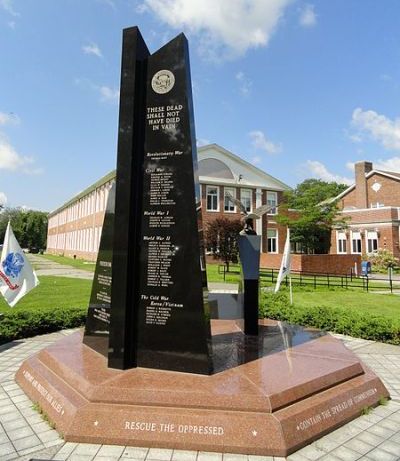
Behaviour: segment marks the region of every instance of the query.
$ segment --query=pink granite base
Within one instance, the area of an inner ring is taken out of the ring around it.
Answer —
[[[24,362],[17,373],[16,380],[33,401],[37,402],[67,441],[129,445],[264,455],[285,456],[337,427],[358,416],[366,406],[376,405],[381,397],[388,397],[388,392],[378,377],[363,365],[352,352],[345,348],[341,342],[328,335],[313,340],[285,351],[276,353],[211,376],[197,375],[139,368],[123,371],[108,369],[105,358],[82,344],[82,334],[78,332],[48,347]],[[227,322],[213,325],[213,330],[228,331]]]

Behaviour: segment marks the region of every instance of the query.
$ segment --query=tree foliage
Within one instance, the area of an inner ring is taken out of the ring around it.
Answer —
[[[280,213],[278,219],[279,223],[288,226],[291,231],[291,241],[299,243],[302,249],[306,253],[311,253],[324,254],[329,252],[331,230],[334,225],[346,226],[346,222],[337,216],[338,211],[336,202],[330,200],[342,192],[348,187],[344,184],[339,184],[335,182],[327,182],[316,179],[307,179],[301,183],[293,190],[286,192],[284,203],[279,207]]]
[[[22,248],[37,249],[46,249],[48,213],[39,211],[30,210],[26,210],[22,208],[4,208],[0,213],[0,243],[3,243],[8,221],[11,221],[12,228],[17,240]]]
[[[241,222],[239,219],[233,220],[226,218],[218,218],[208,223],[205,236],[206,246],[214,255],[222,259],[227,266],[227,270],[229,271],[229,262],[236,262],[238,258],[238,244],[237,242],[239,233],[243,227]]]

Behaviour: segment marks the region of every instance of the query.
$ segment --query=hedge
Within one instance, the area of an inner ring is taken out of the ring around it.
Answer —
[[[391,320],[385,317],[369,315],[354,309],[346,309],[339,307],[315,306],[309,307],[290,305],[288,295],[284,292],[273,293],[269,292],[263,292],[261,301],[260,312],[260,318],[270,318],[304,326],[313,327],[360,338],[400,345],[400,321]]]
[[[346,309],[338,307],[315,306],[309,307],[290,305],[287,293],[281,292],[276,294],[269,292],[263,292],[260,307],[260,317],[269,318],[309,327],[313,327],[361,338],[400,345],[400,322],[383,317],[368,315],[354,309]],[[0,319],[0,344],[19,339],[69,328],[79,327],[85,323],[87,307],[76,307],[74,308],[47,308],[27,310],[9,310]]]
[[[4,313],[0,318],[0,344],[14,340],[52,332],[64,329],[77,327],[83,325],[85,321],[87,312],[87,307],[75,307],[73,308],[47,308],[23,310],[11,310]]]

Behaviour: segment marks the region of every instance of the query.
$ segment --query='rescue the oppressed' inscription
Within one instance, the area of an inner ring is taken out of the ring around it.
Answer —
[[[204,249],[202,239],[201,201],[197,169],[197,161],[187,40],[182,33],[151,56],[137,28],[124,29],[123,40],[117,169],[114,200],[105,219],[106,236],[101,241],[84,340],[86,344],[108,357],[110,367],[124,369],[137,366],[206,374],[211,373],[211,335],[207,300]]]
[[[163,432],[183,434],[192,434],[214,436],[220,436],[224,435],[224,428],[220,426],[189,425],[187,424],[162,423],[142,421],[125,421],[124,428],[131,431],[142,432]]]

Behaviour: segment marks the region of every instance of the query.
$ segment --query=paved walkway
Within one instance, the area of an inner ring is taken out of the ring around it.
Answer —
[[[285,460],[284,458],[174,450],[88,444],[66,443],[60,438],[57,432],[50,427],[32,407],[32,403],[14,381],[14,375],[23,360],[65,335],[70,334],[72,330],[16,341],[0,346],[0,461],[14,460],[45,459],[77,461],[263,461]],[[400,347],[336,335],[382,378],[392,396],[392,400],[385,406],[380,406],[367,415],[362,416],[288,457],[288,461],[351,461],[356,460],[379,461],[391,461],[400,460]]]
[[[373,274],[369,274],[369,279],[372,280],[383,280],[388,281],[389,279],[389,277],[387,273],[386,274],[382,273],[371,273]],[[399,283],[400,281],[400,274],[393,274],[392,277],[393,282]]]
[[[35,271],[38,276],[44,275],[49,276],[60,276],[78,278],[87,279],[92,280],[94,275],[93,272],[75,268],[71,266],[58,263],[47,259],[41,256],[34,254],[28,254],[28,258],[35,267]]]

